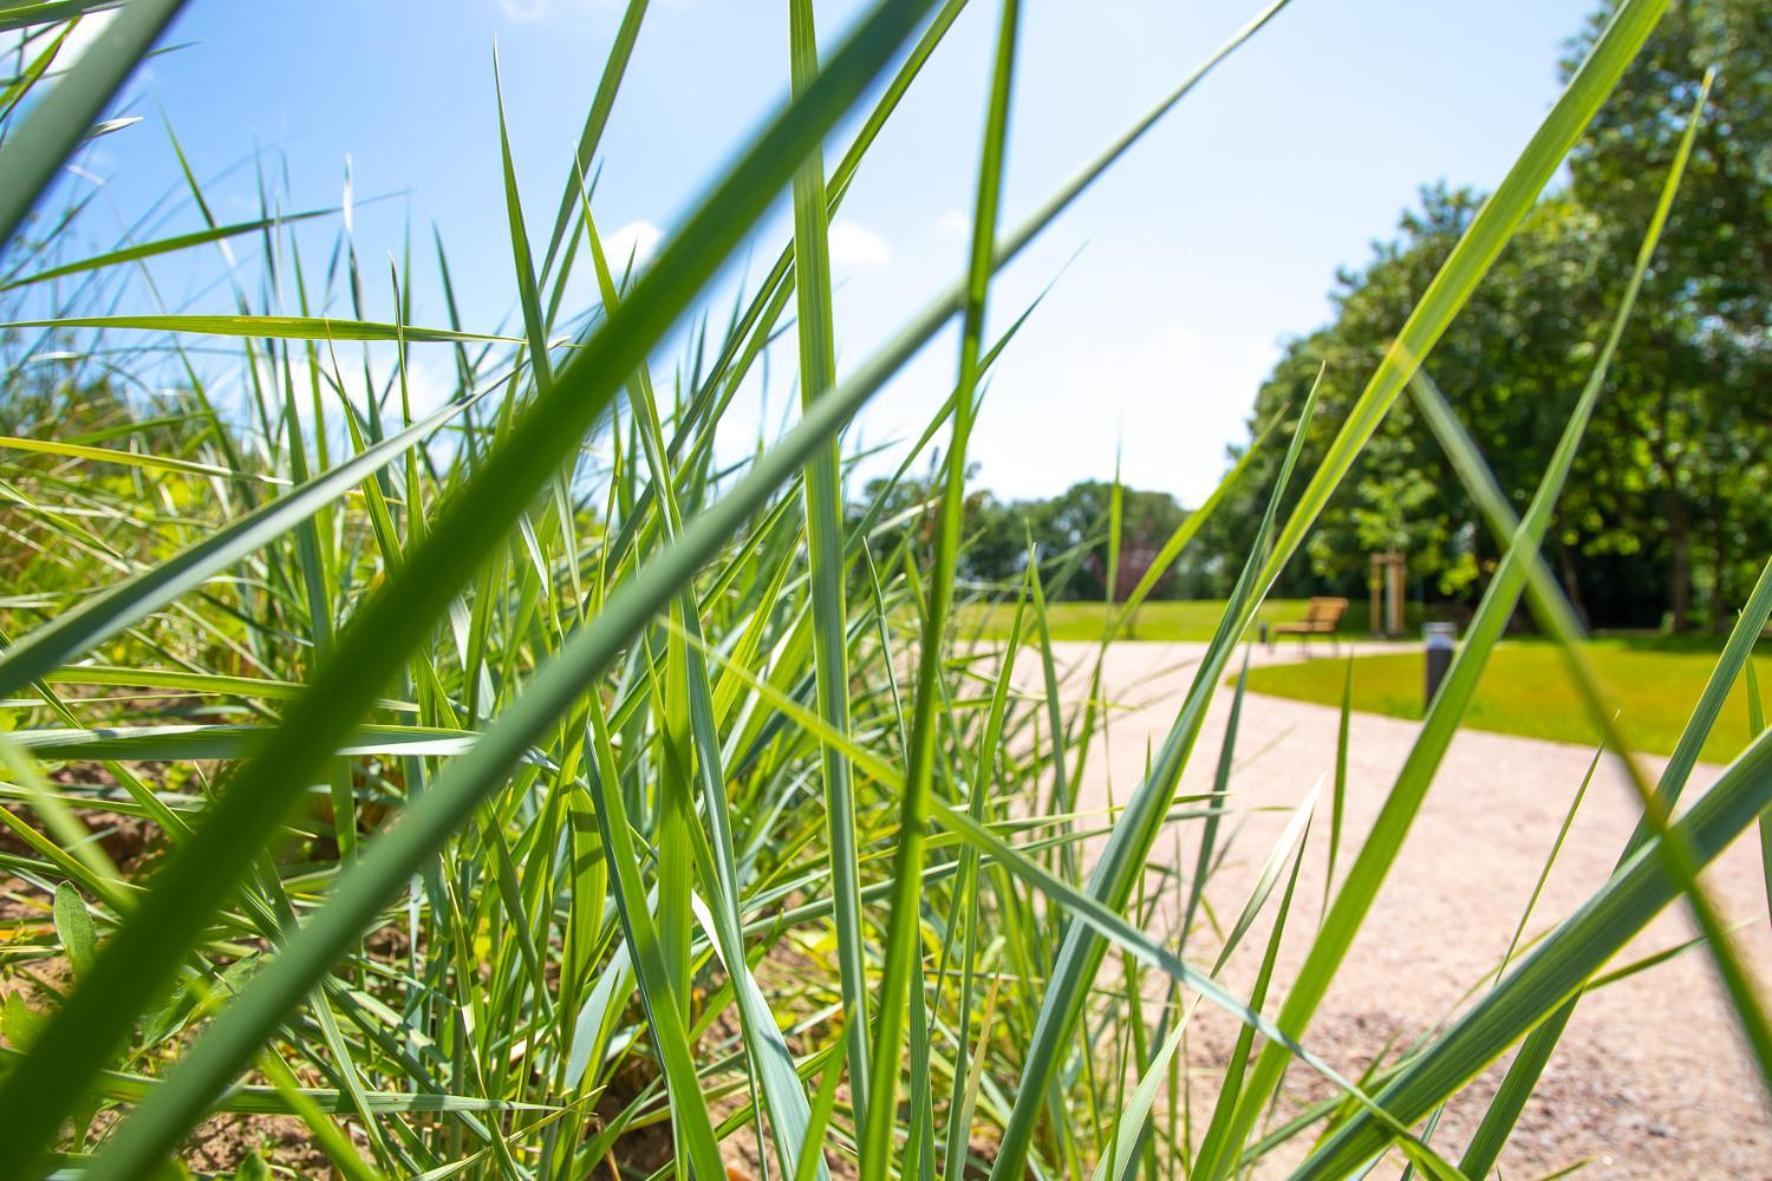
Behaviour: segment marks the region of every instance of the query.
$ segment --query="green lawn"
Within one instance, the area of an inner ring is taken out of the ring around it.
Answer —
[[[1641,751],[1670,754],[1717,658],[1717,640],[1601,639],[1589,645],[1593,665],[1618,709],[1625,733]],[[1471,728],[1584,744],[1598,740],[1553,645],[1537,641],[1503,642],[1492,655],[1465,722]],[[1423,657],[1419,651],[1361,657],[1354,661],[1353,706],[1357,710],[1418,719],[1423,711]],[[1250,691],[1332,705],[1341,701],[1345,661],[1324,657],[1302,663],[1254,668],[1249,675]],[[1745,678],[1734,686],[1702,755],[1707,761],[1726,762],[1742,750],[1748,738]],[[1764,691],[1772,691],[1772,645],[1762,645],[1753,660]]]
[[[1221,600],[1152,601],[1141,605],[1130,625],[1120,634],[1122,639],[1169,641],[1205,641],[1211,638],[1226,604]],[[1047,619],[1053,641],[1095,641],[1101,639],[1109,605],[1099,602],[1058,602],[1048,604]],[[1015,612],[1014,603],[972,604],[960,617],[961,632],[976,626],[983,638],[998,639],[1007,637]],[[1304,600],[1279,600],[1268,603],[1262,617],[1274,622],[1301,618],[1305,609]]]
[[[1144,641],[1210,641],[1225,607],[1224,600],[1146,601],[1119,638]],[[1053,641],[1098,641],[1103,634],[1107,605],[1099,602],[1059,602],[1048,604],[1048,621]],[[961,612],[960,628],[977,628],[981,638],[1000,639],[1008,636],[1015,610],[1014,603],[972,604]],[[1274,599],[1265,603],[1257,619],[1271,624],[1303,619],[1308,601],[1303,599]],[[1344,637],[1366,639],[1367,604],[1361,599],[1351,602],[1340,627]],[[1405,617],[1411,635],[1418,624],[1416,606],[1410,604]]]

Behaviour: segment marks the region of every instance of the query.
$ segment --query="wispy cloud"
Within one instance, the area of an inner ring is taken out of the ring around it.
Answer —
[[[636,220],[622,226],[603,238],[603,246],[612,270],[618,274],[627,268],[630,258],[636,268],[648,261],[656,250],[664,234],[660,228],[646,220]]]
[[[542,20],[549,15],[552,8],[552,0],[499,0],[500,10],[507,19],[519,22],[530,22]]]
[[[957,236],[969,235],[971,228],[971,219],[965,214],[952,209],[941,214],[936,220],[936,226],[940,231]]]
[[[853,222],[840,220],[829,226],[829,247],[832,260],[838,264],[863,267],[883,266],[891,262],[891,253],[885,238]]]

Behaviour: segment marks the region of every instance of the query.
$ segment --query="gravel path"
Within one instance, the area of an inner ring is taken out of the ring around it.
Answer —
[[[1464,730],[1456,737],[1389,878],[1304,1041],[1352,1076],[1394,1040],[1404,1041],[1442,1021],[1465,992],[1500,961],[1592,752],[1580,747]],[[1500,1163],[1504,1177],[1534,1177],[1587,1159],[1586,1176],[1772,1178],[1772,1117],[1706,956],[1696,950],[1585,997]],[[1287,810],[1333,769],[1338,715],[1334,709],[1251,694],[1245,703],[1230,789],[1232,806],[1253,809],[1224,825],[1235,840],[1208,894],[1226,920],[1239,909],[1285,823]],[[1205,646],[1197,644],[1123,643],[1110,648],[1104,666],[1104,695],[1114,706],[1106,742],[1087,765],[1081,807],[1101,807],[1136,788],[1148,750],[1161,744]],[[1576,908],[1608,875],[1638,815],[1635,799],[1617,767],[1601,765],[1527,930],[1542,932]],[[1419,728],[1416,723],[1358,713],[1352,717],[1342,869],[1357,851]],[[1756,843],[1750,834],[1712,865],[1705,878],[1728,921],[1746,924],[1736,938],[1763,988],[1772,977],[1772,936]],[[1189,1040],[1196,1076],[1195,1111],[1212,1100],[1207,1081],[1235,1033],[1228,1020],[1202,1009]],[[1501,1075],[1498,1065],[1449,1109],[1435,1140],[1455,1160]],[[1327,786],[1299,885],[1294,915],[1313,923],[1322,902],[1328,831]],[[1231,694],[1219,692],[1183,782],[1183,791],[1209,792]],[[1630,949],[1629,960],[1690,938],[1692,926],[1676,906],[1663,913]],[[1084,692],[1094,645],[1057,645],[1068,696]],[[1308,924],[1294,924],[1281,958],[1274,996],[1289,983],[1306,950]],[[1258,927],[1226,975],[1245,986],[1266,934]],[[1721,768],[1701,764],[1686,792],[1689,801],[1708,787]],[[1037,659],[1018,662],[1016,681],[1038,691]],[[1290,1077],[1306,1098],[1325,1094],[1297,1070]],[[1193,857],[1197,825],[1183,832],[1186,858]],[[1257,661],[1299,659],[1295,645]]]

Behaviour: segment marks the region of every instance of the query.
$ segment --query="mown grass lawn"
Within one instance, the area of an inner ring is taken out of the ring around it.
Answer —
[[[1210,641],[1226,605],[1223,600],[1153,601],[1142,604],[1120,638],[1145,641]],[[1099,641],[1109,617],[1109,605],[1099,602],[1059,602],[1047,604],[1047,618],[1053,641]],[[981,638],[1000,639],[1008,637],[1016,607],[1013,603],[973,604],[961,613],[959,624],[962,635],[975,628]],[[1302,618],[1306,608],[1306,600],[1273,600],[1264,605],[1259,618],[1272,624]]]
[[[1144,641],[1210,641],[1226,606],[1225,600],[1146,601],[1118,639]],[[1067,601],[1047,604],[1047,616],[1053,641],[1099,641],[1109,617],[1105,603]],[[982,639],[1007,639],[1016,609],[1011,603],[971,604],[960,612],[961,635],[976,633]],[[1307,599],[1269,599],[1257,614],[1257,623],[1275,624],[1304,618],[1308,603]],[[1367,605],[1362,601],[1354,601],[1343,616],[1340,629],[1343,638],[1366,639]],[[1409,634],[1414,634],[1419,622],[1414,604],[1405,612]]]
[[[1620,712],[1620,725],[1640,751],[1670,754],[1717,658],[1717,642],[1634,639],[1597,639],[1588,648],[1596,671]],[[1597,732],[1588,720],[1555,646],[1541,641],[1504,642],[1493,652],[1464,724],[1481,730],[1583,744],[1597,742]],[[1423,716],[1423,658],[1419,650],[1355,658],[1352,703],[1356,710],[1414,719]],[[1325,658],[1253,669],[1248,676],[1250,691],[1330,705],[1340,705],[1345,661]],[[1745,747],[1748,736],[1747,696],[1744,677],[1735,684],[1702,754],[1706,761],[1728,762]],[[1763,690],[1772,685],[1772,644],[1762,644],[1753,659]]]

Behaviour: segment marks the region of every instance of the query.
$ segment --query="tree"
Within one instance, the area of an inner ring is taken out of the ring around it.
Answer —
[[[1051,498],[1004,502],[981,488],[967,494],[964,545],[956,576],[971,589],[1010,593],[1025,570],[1030,544],[1039,555],[1048,598],[1099,601],[1107,596],[1114,484],[1086,480]],[[1121,487],[1119,547],[1112,581],[1115,597],[1123,600],[1136,587],[1187,513],[1170,494]],[[931,535],[935,496],[928,484],[908,477],[890,486],[882,479],[865,486],[863,503],[850,506],[852,522],[877,498],[882,502],[873,542],[878,553],[889,553],[905,542],[915,555],[923,552]],[[1190,583],[1190,567],[1177,563],[1155,582],[1149,597],[1173,597]]]
[[[1772,5],[1723,0],[1677,4],[1571,158],[1571,184],[1541,200],[1426,363],[1518,507],[1530,497],[1618,305],[1708,61],[1723,68],[1686,179],[1547,540],[1547,552],[1577,607],[1600,625],[1686,627],[1693,617],[1692,592],[1703,590],[1712,627],[1745,592],[1772,543],[1763,503],[1772,475],[1772,419],[1761,404],[1772,373],[1766,325],[1772,317]],[[1301,559],[1282,576],[1281,593],[1359,592],[1371,550],[1402,549],[1421,594],[1467,599],[1481,589],[1497,550],[1411,403],[1398,401],[1325,511]],[[1320,367],[1325,367],[1319,412],[1301,462],[1315,463],[1411,309],[1478,208],[1478,195],[1431,186],[1363,269],[1338,273],[1332,322],[1291,344],[1258,395],[1250,426],[1296,412]],[[1249,478],[1209,532],[1211,545],[1232,556],[1247,546],[1279,465],[1278,447],[1253,462]],[[1220,566],[1218,593],[1236,573],[1228,562]]]
[[[1092,601],[1105,600],[1111,587],[1116,600],[1124,600],[1146,574],[1165,543],[1188,515],[1169,493],[1121,488],[1119,544],[1117,556],[1112,554],[1111,525],[1114,484],[1100,481],[1082,481],[1050,500],[1021,506],[1038,545],[1050,556],[1081,550],[1081,565],[1065,589],[1064,597]],[[1150,598],[1170,597],[1181,574],[1172,568],[1155,582]],[[1116,560],[1110,580],[1110,556]]]
[[[1772,422],[1763,401],[1772,373],[1772,25],[1772,7],[1761,0],[1675,0],[1570,159],[1571,195],[1595,215],[1611,269],[1628,268],[1707,68],[1718,71],[1691,159],[1624,351],[1630,396],[1614,404],[1606,466],[1632,477],[1618,491],[1619,511],[1660,518],[1667,613],[1675,629],[1687,626],[1695,583],[1708,590],[1706,617],[1712,627],[1723,624],[1727,604],[1743,595],[1772,541],[1754,497],[1764,495]],[[1601,8],[1573,44],[1566,75],[1602,27],[1610,8]]]

